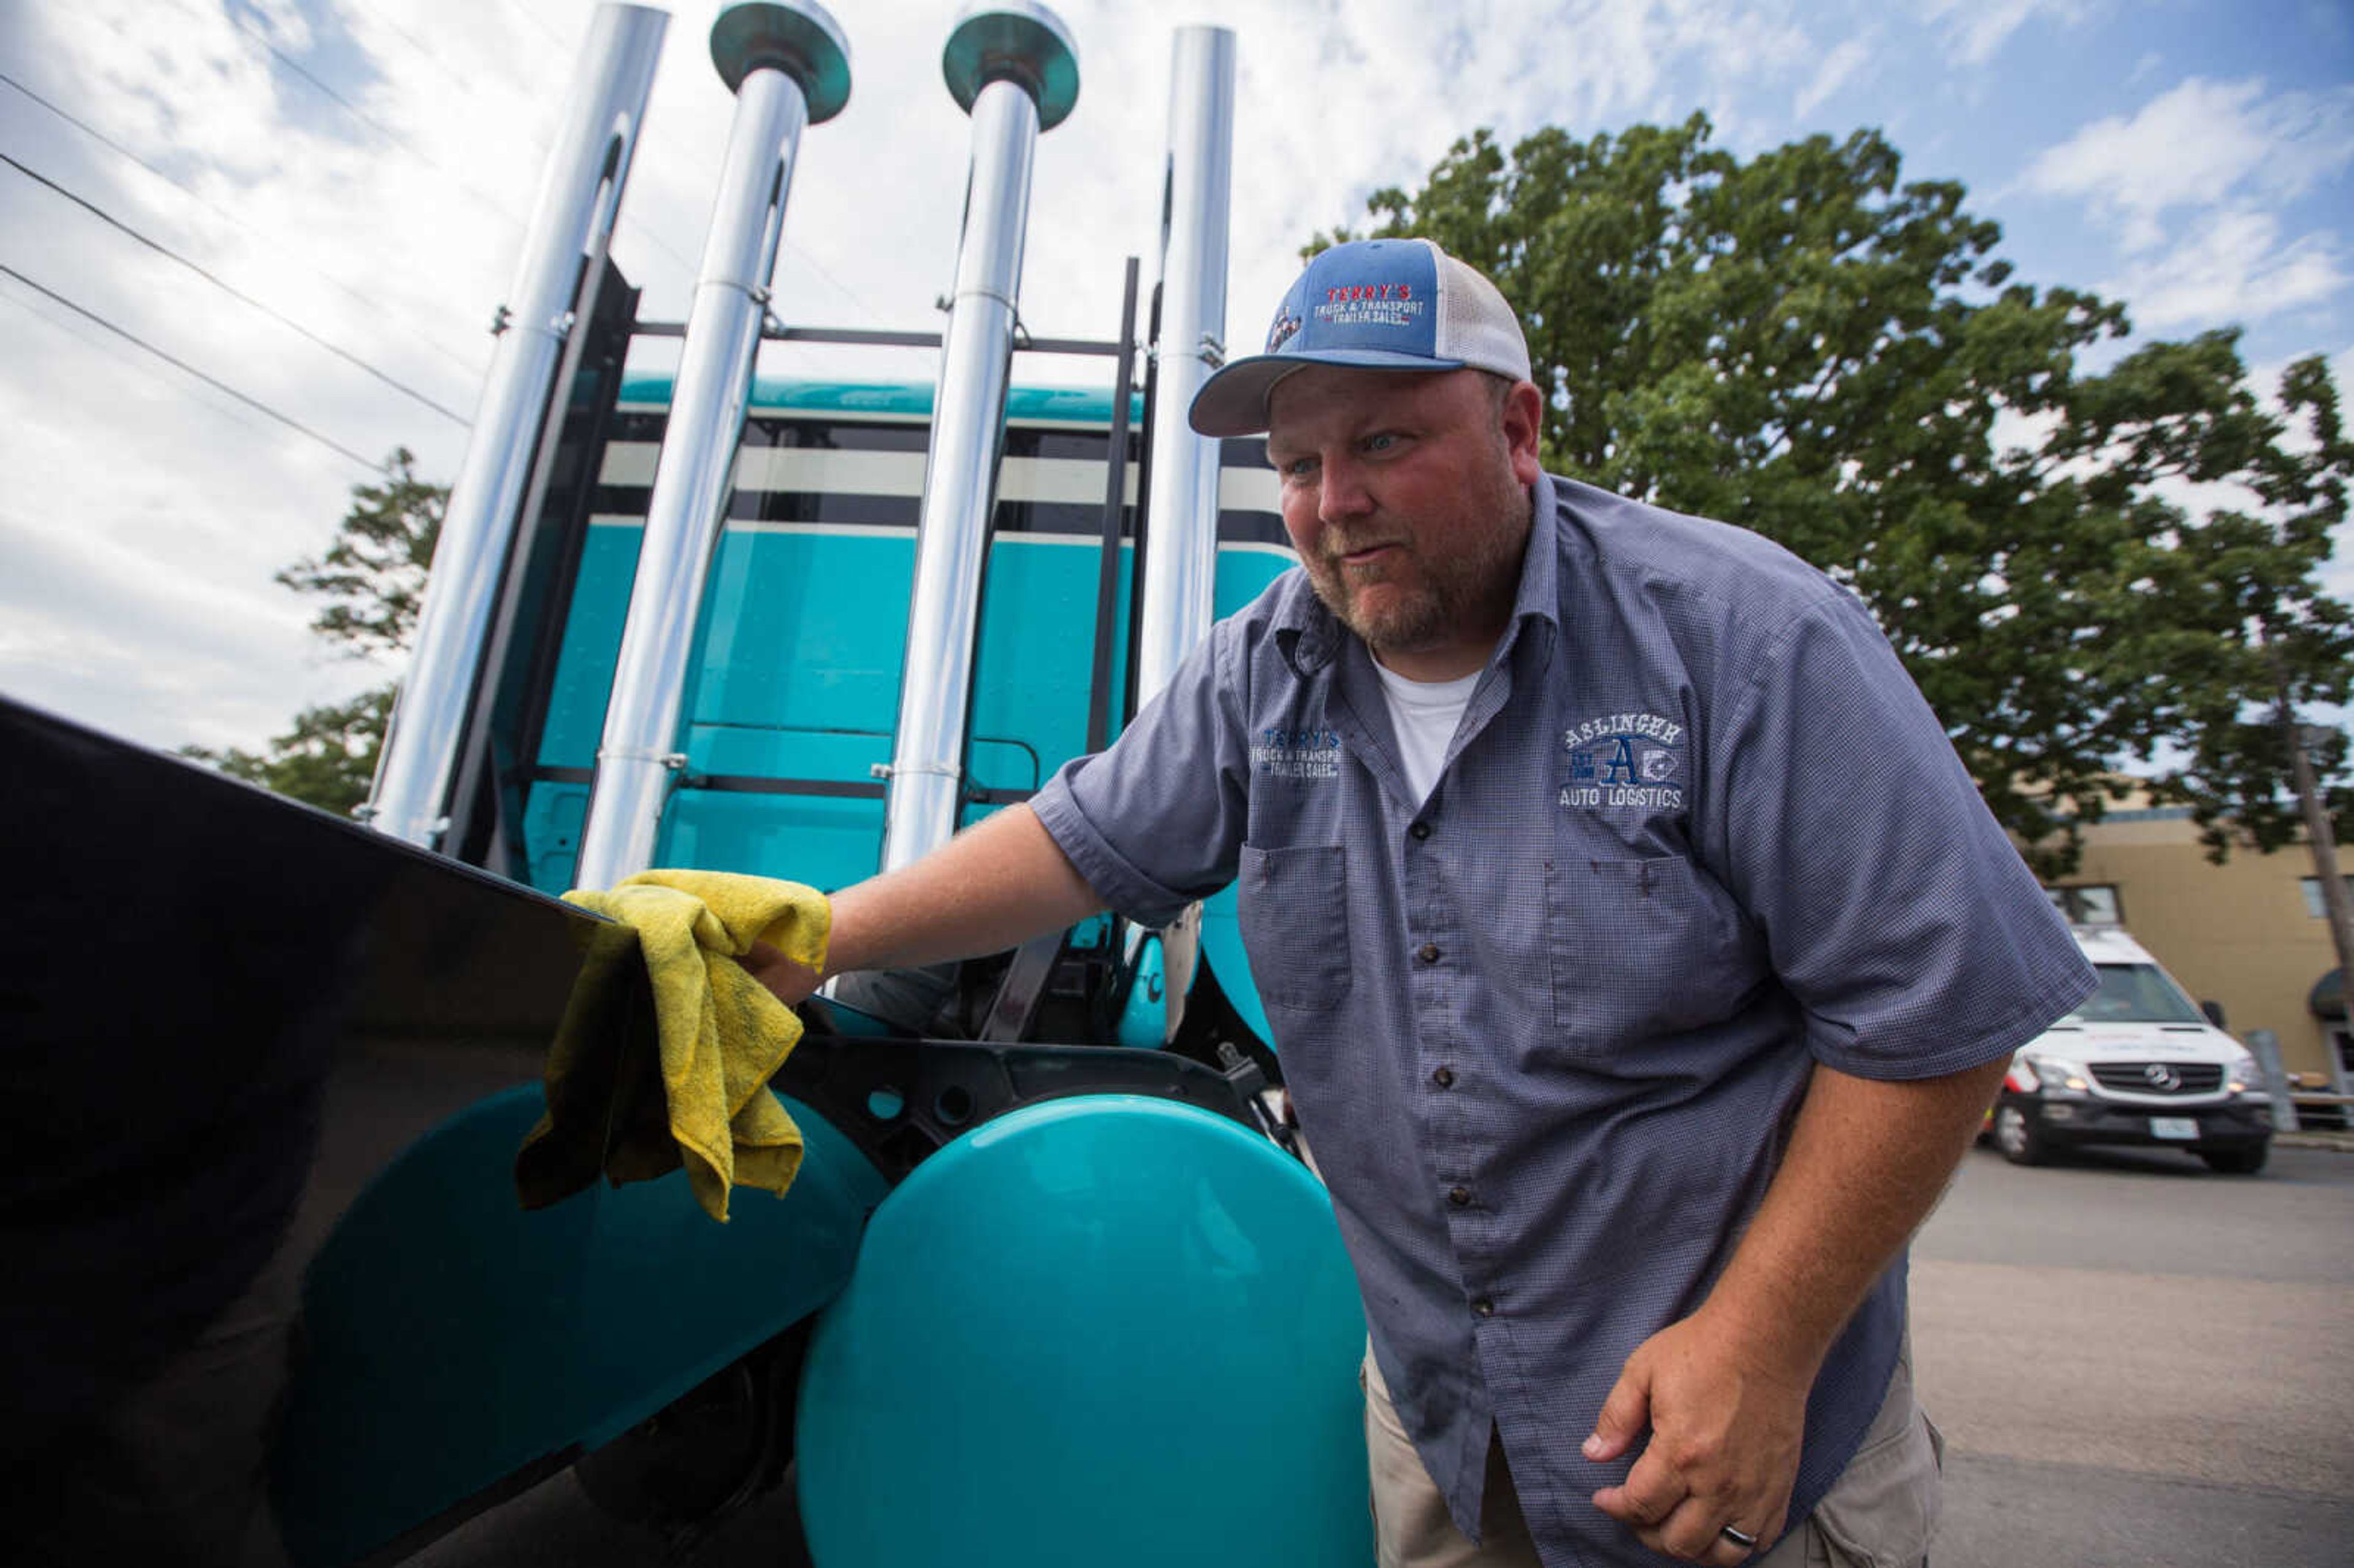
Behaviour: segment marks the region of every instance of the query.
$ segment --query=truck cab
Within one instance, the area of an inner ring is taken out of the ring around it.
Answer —
[[[2273,1127],[2269,1097],[2253,1056],[2205,1013],[2147,949],[2121,929],[2078,926],[2073,938],[2099,978],[2097,991],[2017,1053],[1990,1113],[1989,1132],[2003,1157],[2020,1166],[2042,1163],[2058,1149],[2098,1144],[2174,1149],[2196,1155],[2219,1173],[2254,1174],[2264,1166]]]

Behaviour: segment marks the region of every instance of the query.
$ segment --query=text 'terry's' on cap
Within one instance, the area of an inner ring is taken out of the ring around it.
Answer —
[[[1214,437],[1250,435],[1267,430],[1267,396],[1281,378],[1310,364],[1413,372],[1478,368],[1523,381],[1531,376],[1528,349],[1516,314],[1490,280],[1426,238],[1391,238],[1351,242],[1327,249],[1310,261],[1278,307],[1263,354],[1230,362],[1202,385],[1188,415],[1194,430]]]

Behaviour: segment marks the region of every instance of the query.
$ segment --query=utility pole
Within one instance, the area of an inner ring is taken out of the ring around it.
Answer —
[[[2332,733],[2325,728],[2299,724],[2285,684],[2279,694],[2278,721],[2290,755],[2293,778],[2306,830],[2311,857],[2328,920],[2340,978],[2341,995],[2354,997],[2354,900],[2338,868],[2333,826],[2320,796],[2309,749]],[[2342,1053],[2333,1047],[2328,1054],[2337,1094],[2349,1094],[2348,1072]]]

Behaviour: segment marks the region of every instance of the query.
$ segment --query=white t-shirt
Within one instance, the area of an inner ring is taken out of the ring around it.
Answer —
[[[1427,800],[1438,778],[1445,757],[1482,672],[1477,670],[1455,680],[1434,683],[1416,682],[1399,674],[1374,660],[1373,663],[1381,679],[1407,782],[1418,803]]]

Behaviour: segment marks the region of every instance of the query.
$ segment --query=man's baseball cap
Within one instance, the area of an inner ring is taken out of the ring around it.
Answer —
[[[1517,314],[1489,279],[1427,239],[1410,238],[1356,241],[1332,247],[1315,257],[1287,293],[1274,318],[1263,354],[1230,362],[1204,382],[1190,408],[1190,423],[1201,434],[1221,437],[1258,434],[1268,429],[1267,398],[1277,382],[1310,364],[1416,372],[1478,368],[1522,381],[1530,378],[1530,357]]]

